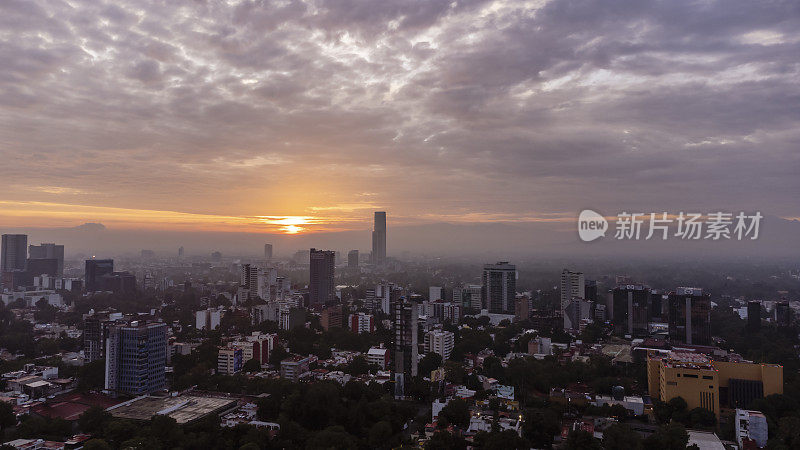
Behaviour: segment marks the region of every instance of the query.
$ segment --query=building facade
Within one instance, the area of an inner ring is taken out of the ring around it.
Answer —
[[[515,314],[516,284],[516,266],[503,261],[495,264],[488,264],[484,265],[482,280],[483,303],[490,313],[509,314]]]
[[[137,321],[133,321],[127,324],[115,324],[109,327],[106,343],[106,353],[105,390],[115,395],[130,395],[134,396],[148,394],[165,388],[165,372],[167,353],[167,325],[163,323],[151,323],[147,324]]]
[[[374,225],[372,235],[372,263],[379,264],[385,262],[386,257],[387,235],[386,212],[375,211],[374,216]]]
[[[309,293],[309,305],[323,305],[331,303],[335,300],[335,287],[334,283],[335,271],[335,252],[331,251],[319,250],[312,248],[310,251],[310,270]]]

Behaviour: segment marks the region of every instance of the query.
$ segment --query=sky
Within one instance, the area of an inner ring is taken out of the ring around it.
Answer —
[[[800,3],[793,1],[522,1],[308,0],[261,1],[3,0],[0,5],[0,228],[71,228],[86,222],[103,223],[108,229],[299,234],[369,229],[374,210],[386,210],[393,225],[571,222],[584,207],[614,215],[619,211],[746,210],[787,218],[800,218]]]

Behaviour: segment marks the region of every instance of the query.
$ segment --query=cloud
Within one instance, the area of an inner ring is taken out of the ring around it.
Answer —
[[[800,135],[800,6],[792,2],[756,3],[739,1],[675,2],[574,0],[532,1],[299,1],[167,2],[11,0],[0,4],[0,157],[7,168],[3,181],[10,186],[42,185],[41,189],[19,188],[4,192],[0,200],[45,202],[236,217],[299,216],[338,209],[344,222],[370,212],[359,207],[362,192],[370,192],[369,202],[408,220],[494,217],[522,221],[548,214],[570,214],[587,206],[601,210],[707,208],[757,209],[796,218]]]

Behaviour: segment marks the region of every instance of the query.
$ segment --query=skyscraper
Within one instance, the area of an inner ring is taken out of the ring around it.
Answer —
[[[573,272],[567,269],[564,269],[561,274],[560,293],[560,312],[563,318],[564,317],[567,306],[572,302],[573,298],[585,299],[585,282],[583,273],[579,272]]]
[[[334,284],[335,266],[335,251],[317,250],[311,247],[310,252],[310,271],[309,294],[309,305],[323,305],[335,301],[335,288]]]
[[[359,266],[359,251],[357,250],[350,250],[348,253],[348,268],[353,269],[358,268]]]
[[[62,276],[64,267],[64,245],[57,245],[53,243],[43,243],[39,245],[29,245],[29,259],[55,259],[58,261],[57,272],[56,276]]]
[[[273,245],[268,243],[264,245],[264,257],[267,261],[271,261],[273,254]]]
[[[418,374],[418,339],[417,324],[419,303],[422,299],[418,296],[411,296],[410,298],[402,297],[393,305],[393,320],[394,336],[393,347],[395,390],[395,397],[400,398],[404,396],[405,390],[405,381]]]
[[[624,285],[619,285],[611,292],[612,302],[610,310],[615,332],[635,336],[647,336],[649,319],[648,314],[651,295],[651,291],[649,287],[641,284],[626,284]]]
[[[140,395],[151,393],[165,388],[165,374],[167,343],[167,326],[163,323],[153,323],[147,324],[137,321],[133,321],[128,324],[114,325],[110,327],[106,345],[105,389],[113,394]]]
[[[27,255],[27,235],[23,234],[2,234],[2,246],[0,262],[0,271],[4,272],[16,270],[25,270]]]
[[[494,264],[488,264],[484,265],[482,281],[483,303],[488,309],[490,313],[511,314],[515,314],[516,282],[516,267],[504,261]]]
[[[114,271],[114,263],[113,259],[96,260],[92,259],[85,261],[85,288],[87,292],[91,292],[99,290],[103,288],[101,278],[105,275],[111,275]]]
[[[760,329],[761,321],[761,302],[757,301],[749,301],[747,304],[747,327],[749,331],[757,331]]]
[[[184,256],[184,247],[182,246],[180,246],[178,250],[178,257],[181,258]]]
[[[669,294],[669,334],[671,341],[693,345],[711,345],[711,340],[710,322],[711,302],[709,294],[704,294],[700,288],[678,287],[676,291]]]
[[[386,256],[387,235],[386,212],[378,211],[374,213],[374,226],[372,234],[372,262],[377,264],[385,262]]]

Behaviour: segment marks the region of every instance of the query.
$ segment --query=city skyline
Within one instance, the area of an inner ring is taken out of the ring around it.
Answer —
[[[295,1],[272,7],[247,2],[141,5],[135,2],[5,2],[2,4],[5,65],[0,70],[0,154],[8,168],[0,201],[0,227],[73,227],[96,221],[115,229],[133,229],[298,234],[362,229],[372,211],[387,209],[398,226],[437,223],[567,223],[584,207],[603,211],[756,210],[783,218],[800,218],[794,194],[797,190],[797,55],[800,45],[798,14],[792,4],[712,3],[630,4],[485,1],[446,3],[371,2],[360,5]]]

